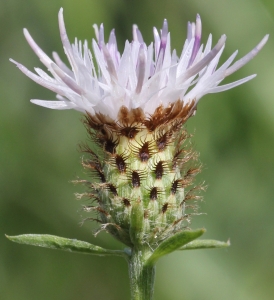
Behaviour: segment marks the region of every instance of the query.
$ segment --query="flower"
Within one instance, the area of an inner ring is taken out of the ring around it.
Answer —
[[[183,107],[192,103],[190,110],[192,115],[194,113],[199,99],[206,94],[219,92],[227,90],[249,81],[257,75],[252,75],[234,82],[220,86],[219,85],[225,78],[239,69],[255,56],[262,48],[268,40],[267,34],[256,47],[244,57],[232,64],[237,52],[233,53],[223,65],[217,68],[218,63],[225,46],[226,36],[222,35],[216,45],[212,49],[212,36],[209,35],[205,48],[201,43],[202,26],[200,16],[197,14],[196,23],[188,23],[187,39],[179,57],[174,49],[171,53],[170,36],[168,29],[168,22],[164,20],[162,29],[159,34],[156,28],[153,29],[154,37],[154,42],[147,46],[143,39],[140,31],[136,25],[133,26],[133,42],[126,41],[122,56],[117,48],[116,37],[113,29],[110,34],[109,41],[105,43],[103,26],[94,25],[97,41],[92,40],[93,56],[86,41],[82,43],[76,39],[74,44],[70,44],[66,31],[63,16],[63,8],[59,12],[59,25],[61,38],[71,69],[66,66],[59,57],[57,53],[53,53],[53,62],[34,41],[26,29],[24,29],[25,36],[30,46],[50,72],[52,77],[39,68],[34,69],[38,75],[33,73],[21,64],[13,61],[21,71],[37,83],[57,93],[57,101],[31,100],[32,103],[52,109],[73,109],[93,115],[97,113],[109,116],[113,120],[117,119],[120,110],[124,107],[128,109],[141,109],[145,116],[153,114],[158,106],[166,108],[180,99]]]
[[[36,68],[36,75],[20,64],[13,61],[23,73],[39,84],[57,93],[57,101],[30,100],[34,103],[52,109],[74,109],[85,113],[84,120],[92,145],[83,144],[81,148],[90,158],[82,162],[91,175],[92,181],[79,181],[88,185],[88,192],[78,196],[87,196],[92,204],[84,207],[85,212],[95,212],[98,216],[95,220],[101,224],[99,230],[106,230],[117,239],[132,249],[153,252],[162,242],[187,231],[191,216],[197,213],[198,207],[196,203],[202,198],[198,193],[205,188],[203,184],[193,186],[194,177],[200,172],[201,166],[197,163],[198,155],[187,142],[189,137],[182,125],[195,113],[198,101],[204,94],[220,92],[234,87],[252,79],[255,75],[221,86],[222,80],[243,66],[260,51],[268,39],[268,35],[249,53],[241,59],[232,64],[237,52],[236,50],[224,64],[217,69],[218,62],[224,49],[226,36],[222,36],[214,47],[211,47],[212,39],[210,35],[204,49],[201,43],[201,18],[197,15],[196,23],[188,23],[188,34],[181,54],[178,58],[175,50],[171,52],[168,24],[165,19],[160,35],[154,27],[154,44],[146,45],[137,26],[133,25],[133,42],[126,41],[124,51],[121,56],[118,50],[114,30],[110,33],[109,41],[105,43],[103,25],[94,27],[97,40],[92,41],[94,57],[88,47],[87,40],[83,43],[76,41],[71,45],[67,36],[61,8],[59,12],[59,23],[61,38],[71,69],[66,66],[55,52],[53,56],[54,61],[45,54],[34,41],[25,28],[24,34],[31,47],[52,75],[51,77],[41,69]]]

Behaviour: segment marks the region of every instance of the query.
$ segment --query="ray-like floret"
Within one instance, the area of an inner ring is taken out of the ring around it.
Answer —
[[[188,23],[187,38],[180,56],[176,56],[176,51],[171,51],[170,38],[167,20],[164,20],[160,35],[156,28],[153,29],[154,43],[146,45],[140,31],[136,25],[133,26],[133,42],[126,41],[124,50],[122,54],[118,51],[115,30],[111,31],[109,39],[105,44],[104,26],[94,26],[96,39],[92,41],[93,54],[89,49],[86,41],[82,43],[76,40],[74,44],[70,43],[67,35],[63,17],[63,9],[60,9],[58,18],[61,40],[70,65],[70,68],[61,60],[57,53],[53,53],[53,59],[46,55],[42,49],[37,45],[25,28],[24,32],[26,39],[33,50],[51,74],[52,77],[36,67],[36,74],[30,71],[22,65],[12,60],[23,73],[39,84],[51,90],[57,94],[57,101],[31,100],[32,103],[53,109],[74,109],[92,114],[101,113],[115,119],[123,105],[129,109],[136,108],[141,108],[145,115],[153,114],[156,108],[161,105],[165,107],[179,100],[183,101],[185,105],[195,100],[194,109],[200,98],[206,94],[224,91],[245,83],[257,75],[252,75],[234,82],[222,86],[218,85],[227,77],[239,69],[255,56],[263,47],[269,38],[267,34],[256,47],[241,59],[232,64],[237,52],[233,53],[223,65],[217,68],[219,60],[225,46],[226,36],[222,36],[212,49],[212,38],[210,34],[205,48],[201,45],[202,29],[201,18],[197,14],[196,23]]]

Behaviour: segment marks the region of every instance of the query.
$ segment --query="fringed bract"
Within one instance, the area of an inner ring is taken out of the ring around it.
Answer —
[[[90,115],[86,114],[84,122],[94,148],[90,148],[86,145],[82,146],[81,150],[89,155],[89,159],[82,164],[98,182],[90,185],[92,198],[97,200],[94,208],[89,207],[86,211],[96,211],[101,222],[101,228],[107,231],[120,241],[129,246],[146,243],[152,248],[156,247],[158,243],[176,232],[186,229],[192,212],[186,212],[186,208],[196,212],[197,206],[188,204],[190,200],[195,202],[201,198],[197,193],[201,188],[191,187],[195,175],[201,171],[196,162],[198,155],[191,149],[190,144],[186,142],[189,136],[182,126],[192,113],[194,102],[185,106],[179,100],[166,108],[158,107],[153,115],[145,117],[141,109],[130,110],[124,107],[121,108],[117,120],[112,120],[108,117],[101,114]]]

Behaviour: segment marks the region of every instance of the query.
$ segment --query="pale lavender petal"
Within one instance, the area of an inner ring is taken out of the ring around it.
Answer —
[[[164,56],[162,68],[167,70],[167,73],[171,65],[171,48],[170,39],[170,35],[169,32],[166,39],[166,43]]]
[[[214,67],[211,71],[211,73],[216,72],[214,73],[218,73],[222,72],[223,73],[222,77],[225,77],[224,73],[227,68],[228,68],[233,61],[237,55],[238,54],[238,50],[236,50],[222,65],[218,68],[219,69],[215,71],[216,68],[220,57],[219,57],[217,62],[216,62]],[[222,50],[223,51],[224,47]]]
[[[23,31],[26,39],[30,46],[41,61],[46,67],[50,68],[51,63],[53,63],[52,59],[49,58],[45,53],[35,42],[29,33],[27,29],[24,29]]]
[[[115,45],[116,50],[117,48],[117,44],[115,32],[115,29],[112,29],[110,33],[108,44],[113,45]]]
[[[53,52],[53,57],[55,61],[56,64],[68,75],[73,78],[74,78],[74,74],[66,65],[60,58],[58,54],[55,52]]]
[[[94,24],[93,26],[95,34],[95,36],[98,42],[99,40],[99,29],[97,24]]]
[[[167,37],[166,48],[164,54],[162,65],[162,69],[160,78],[159,83],[159,88],[166,87],[169,79],[168,75],[170,70],[171,64],[171,58],[170,41],[170,35],[169,33]]]
[[[154,46],[155,52],[154,57],[155,55],[155,60],[157,59],[160,47],[161,40],[160,39],[159,34],[156,28],[154,26],[153,30],[154,38]]]
[[[144,41],[140,30],[138,28],[137,32],[137,36],[139,43],[144,43]]]
[[[76,78],[77,78],[77,65],[74,58],[71,44],[70,43],[67,35],[65,26],[64,22],[63,13],[63,9],[62,7],[59,11],[58,16],[59,27],[61,40],[64,48],[64,50],[68,58],[71,65]]]
[[[219,86],[216,87],[209,90],[208,93],[216,93],[228,90],[240,85],[244,83],[249,81],[257,76],[258,75],[254,74],[239,80],[225,85]]]
[[[72,105],[68,105],[68,102],[62,101],[55,101],[41,100],[33,99],[29,101],[32,102],[34,104],[44,107],[52,109],[61,110],[70,109],[75,107],[75,105],[71,104]]]
[[[106,63],[104,59],[104,57],[101,51],[100,50],[98,45],[94,39],[92,42],[93,49],[97,63],[102,73],[103,77],[109,85],[110,83],[110,75],[107,70],[106,67]]]
[[[130,44],[127,40],[126,42],[125,47],[123,54],[122,54],[119,66],[117,72],[119,75],[119,82],[121,85],[122,86],[126,86],[126,84],[128,80],[129,73],[128,71],[128,67],[130,59],[131,49]]]
[[[116,30],[112,29],[110,35],[109,40],[107,45],[106,45],[109,52],[111,56],[116,69],[118,68],[120,61],[120,54],[118,50],[116,37],[115,35],[115,31]]]
[[[52,62],[51,66],[53,70],[61,79],[69,88],[75,92],[80,95],[82,94],[82,90],[73,79],[64,72],[56,65],[53,63]]]
[[[164,53],[165,51],[167,42],[168,30],[168,23],[166,19],[164,19],[161,35],[161,40],[159,52],[162,50]]]
[[[137,84],[135,92],[138,94],[141,92],[144,80],[145,73],[146,59],[144,50],[144,46],[142,45],[141,45],[139,50],[138,65],[138,73]]]
[[[137,84],[137,79],[136,68],[138,59],[140,44],[137,42],[133,41],[131,44],[130,59],[129,59],[127,68],[128,72],[128,80],[127,89],[131,91],[135,91]]]
[[[138,41],[137,31],[138,29],[138,27],[135,23],[132,27],[132,31],[133,41]]]
[[[93,61],[93,57],[89,49],[88,50],[88,45],[87,41],[85,41],[84,46],[84,54],[83,61],[88,73],[89,73],[89,76],[93,78],[93,79],[97,81],[97,75]]]
[[[189,43],[185,44],[183,53],[182,54],[179,60],[178,66],[177,69],[177,73],[178,79],[182,73],[186,71],[189,61],[189,60],[191,56],[192,50],[194,43],[194,39],[192,39]]]
[[[65,25],[64,23],[63,12],[63,8],[61,8],[59,12],[58,17],[59,25],[60,35],[65,51],[66,51],[70,52],[66,54],[71,55],[71,53],[70,53],[72,49],[71,50],[71,45],[68,38],[66,31]]]
[[[170,86],[175,86],[176,80],[176,75],[177,67],[176,69],[177,61],[177,56],[175,48],[172,53],[171,59],[171,63],[170,61],[171,66],[169,70],[169,81],[167,85]]]
[[[144,43],[144,41],[141,33],[139,29],[138,30],[138,26],[134,24],[133,27],[133,41],[136,41],[140,43]]]
[[[111,77],[112,78],[117,80],[118,79],[114,64],[110,54],[106,46],[104,45],[102,45],[102,48],[105,60],[107,64],[107,69]]]
[[[196,19],[195,34],[195,40],[193,48],[191,57],[189,63],[188,67],[190,67],[194,61],[196,57],[198,51],[200,47],[201,37],[202,31],[202,27],[201,20],[199,14],[198,14]]]
[[[14,63],[19,69],[21,71],[27,76],[34,81],[40,85],[41,85],[50,90],[60,95],[66,96],[66,93],[70,91],[69,90],[67,87],[63,86],[56,82],[50,82],[38,76],[30,71],[25,67],[21,64],[20,64],[13,60],[9,60]]]
[[[212,44],[212,36],[210,33],[204,50],[204,56],[208,54],[211,50]]]
[[[39,68],[34,68],[34,69],[39,76],[43,79],[48,81],[56,83],[56,79],[51,77],[52,76],[49,76],[46,72]]]
[[[187,38],[188,42],[190,42],[193,36],[192,35],[192,26],[191,22],[188,22],[187,25]]]
[[[209,79],[208,78],[212,77],[213,74],[214,76],[216,72],[214,73],[215,70],[218,64],[220,57],[221,56],[224,49],[224,45],[221,50],[218,53],[207,66],[205,71],[200,79],[201,82],[205,78]],[[218,72],[222,71],[222,70],[227,68],[227,66],[229,66],[233,60],[237,53],[236,51],[229,59],[228,61],[224,63],[222,67],[218,69]]]
[[[250,61],[250,60],[254,58],[263,47],[266,43],[269,37],[269,35],[266,35],[255,48],[242,58],[234,63],[230,68],[228,68],[225,74],[226,77],[230,75],[235,72]]]
[[[215,47],[202,59],[196,64],[186,71],[185,74],[182,74],[179,79],[179,82],[182,83],[183,81],[196,74],[204,68],[218,53],[222,48],[225,43],[226,39],[226,35],[222,35]]]
[[[98,42],[99,48],[103,48],[101,47],[105,44],[104,37],[104,27],[102,23],[100,26],[99,33],[99,37]]]
[[[203,44],[202,44],[196,53],[195,59],[194,60],[191,65],[194,65],[202,59],[200,58],[203,58],[204,57],[203,52]]]

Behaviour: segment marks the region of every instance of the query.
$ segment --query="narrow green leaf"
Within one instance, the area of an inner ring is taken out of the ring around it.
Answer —
[[[205,229],[197,229],[199,230],[191,231],[184,231],[177,233],[171,237],[163,241],[155,250],[146,263],[146,265],[154,265],[155,263],[159,258],[172,252],[192,241],[201,236],[205,231]]]
[[[221,248],[225,248],[230,246],[230,241],[228,240],[227,242],[223,242],[215,240],[195,240],[183,246],[176,250],[186,250],[205,249],[210,249]]]
[[[86,254],[99,255],[99,256],[112,255],[128,257],[128,254],[121,250],[111,250],[105,249],[87,242],[81,241],[74,239],[70,239],[51,235],[43,234],[22,234],[24,235],[12,236],[5,236],[10,240],[17,243],[31,245],[35,246],[61,250]]]

